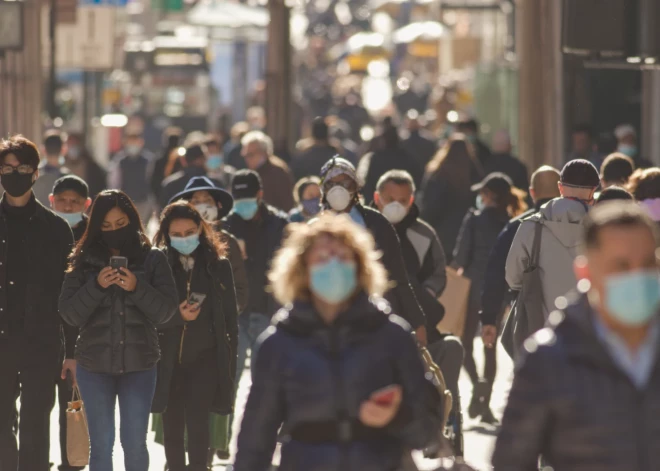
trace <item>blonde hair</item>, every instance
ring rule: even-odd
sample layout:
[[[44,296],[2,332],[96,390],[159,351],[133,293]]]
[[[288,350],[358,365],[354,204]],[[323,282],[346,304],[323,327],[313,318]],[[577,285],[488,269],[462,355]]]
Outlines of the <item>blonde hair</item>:
[[[287,229],[287,235],[280,250],[276,253],[269,276],[270,286],[275,297],[283,306],[299,300],[310,300],[308,273],[309,269],[306,259],[310,249],[318,237],[325,236],[335,239],[347,246],[354,253],[357,266],[358,287],[369,295],[382,296],[388,288],[387,273],[380,260],[381,253],[375,249],[374,239],[366,230],[356,224],[346,215],[325,214],[307,224],[290,224]]]

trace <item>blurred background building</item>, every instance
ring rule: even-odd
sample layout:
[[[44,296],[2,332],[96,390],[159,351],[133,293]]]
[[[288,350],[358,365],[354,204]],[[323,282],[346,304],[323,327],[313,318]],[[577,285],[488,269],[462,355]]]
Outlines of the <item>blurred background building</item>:
[[[592,0],[264,0],[0,0],[0,135],[21,132],[36,138],[48,126],[83,133],[101,162],[120,147],[123,125],[142,128],[149,148],[159,150],[164,129],[175,125],[187,132],[202,130],[226,137],[233,123],[246,120],[255,128],[266,128],[275,140],[278,152],[286,156],[300,138],[309,135],[309,124],[315,116],[336,116],[354,126],[344,131],[357,144],[377,131],[367,129],[387,115],[400,119],[415,108],[433,131],[442,136],[463,116],[476,116],[486,141],[499,129],[509,129],[520,157],[531,165],[562,162],[568,150],[570,131],[578,123],[591,123],[596,132],[609,132],[620,123],[630,123],[641,131],[643,154],[659,162],[660,77],[649,63],[592,63],[593,56],[563,54],[562,27],[570,19],[588,34],[595,23],[607,21]],[[625,0],[624,4],[646,9],[647,0]],[[626,33],[622,20],[609,25]],[[568,11],[567,3],[584,6],[582,10]],[[604,0],[612,8],[624,0]],[[363,109],[369,118],[358,118]]]

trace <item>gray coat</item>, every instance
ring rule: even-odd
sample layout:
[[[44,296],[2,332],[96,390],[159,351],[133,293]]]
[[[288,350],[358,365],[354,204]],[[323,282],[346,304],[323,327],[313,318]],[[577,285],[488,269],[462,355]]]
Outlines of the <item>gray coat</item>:
[[[562,312],[556,311],[549,320],[549,327],[538,332],[525,342],[526,356],[517,369],[494,452],[493,463],[494,471],[528,471],[537,469],[537,459],[541,454],[553,469],[564,471],[647,471],[660,469],[660,357],[656,359],[654,368],[645,390],[639,390],[613,360],[595,332],[591,310],[584,296]]]
[[[573,270],[573,262],[577,254],[583,231],[583,220],[587,213],[587,207],[581,202],[564,198],[557,198],[549,202],[541,208],[540,213],[544,219],[539,263],[539,267],[545,305],[543,310],[544,320],[555,308],[555,300],[559,297],[563,296],[576,287],[576,280]],[[531,255],[536,222],[531,221],[523,221],[515,237],[506,262],[506,279],[510,288],[515,291],[519,291],[522,287],[523,274],[528,266],[528,262]]]

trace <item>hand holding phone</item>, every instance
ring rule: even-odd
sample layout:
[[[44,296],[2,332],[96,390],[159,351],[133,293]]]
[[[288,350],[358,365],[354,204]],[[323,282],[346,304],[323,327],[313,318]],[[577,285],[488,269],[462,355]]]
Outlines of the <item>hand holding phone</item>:
[[[122,268],[127,268],[128,264],[128,260],[126,257],[120,256],[112,256],[110,259],[110,267],[114,269],[119,270]]]
[[[188,302],[191,305],[196,305],[200,308],[206,298],[206,294],[198,293],[194,292],[189,295]]]
[[[359,416],[360,421],[365,425],[376,428],[381,428],[387,426],[395,417],[401,405],[403,393],[400,385],[390,385],[371,394],[371,396],[360,405]]]

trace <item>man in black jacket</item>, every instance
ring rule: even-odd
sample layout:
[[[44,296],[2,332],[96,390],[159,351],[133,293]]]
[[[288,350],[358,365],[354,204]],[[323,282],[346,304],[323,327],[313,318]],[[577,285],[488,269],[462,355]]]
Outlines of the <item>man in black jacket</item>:
[[[301,150],[300,154],[295,156],[291,163],[291,169],[295,177],[296,181],[307,176],[318,176],[324,163],[333,156],[337,154],[337,150],[329,143],[329,127],[323,118],[317,116],[312,123],[312,145],[306,148]]]
[[[517,369],[492,460],[495,471],[525,471],[537,468],[538,457],[542,456],[550,468],[565,471],[589,470],[610,471],[642,471],[660,469],[660,365],[659,361],[660,329],[660,285],[657,256],[659,237],[657,226],[638,205],[630,202],[615,202],[594,207],[584,221],[582,254],[573,264],[580,294],[572,300],[562,297],[556,301],[561,309],[550,314],[547,327],[537,332],[524,342],[525,354]]]
[[[399,239],[394,229],[387,219],[377,211],[361,204],[359,198],[359,192],[361,188],[361,181],[358,177],[354,166],[346,160],[337,156],[328,161],[321,171],[322,185],[322,204],[325,209],[348,214],[355,222],[368,230],[374,238],[378,249],[382,252],[382,262],[395,285],[385,296],[392,305],[393,311],[408,321],[416,333],[418,340],[426,345],[427,341],[426,324],[426,318],[412,289],[402,254]]]
[[[240,170],[234,176],[231,187],[234,200],[234,208],[223,226],[225,230],[237,238],[244,249],[244,253],[250,295],[247,308],[239,317],[239,335],[237,373],[239,379],[244,367],[248,349],[253,350],[259,336],[269,326],[271,317],[279,307],[271,294],[265,290],[268,284],[267,275],[271,261],[281,243],[284,229],[288,222],[287,215],[264,203],[262,183],[258,174],[252,170]]]
[[[74,240],[76,243],[81,239],[87,228],[89,217],[85,214],[91,204],[89,196],[89,187],[85,181],[74,175],[67,175],[56,181],[49,197],[50,204],[53,211],[67,222],[73,231]],[[69,465],[67,454],[67,424],[66,411],[72,395],[72,385],[64,374],[57,382],[57,392],[59,409],[60,443],[61,458],[62,464],[58,471],[67,471],[82,470],[83,468]],[[77,329],[66,324],[62,324],[65,330],[70,330],[73,338],[77,337]]]
[[[541,166],[532,176],[529,190],[535,206],[531,209],[508,223],[500,234],[490,254],[485,273],[481,299],[482,310],[480,314],[482,325],[482,335],[485,346],[494,345],[497,337],[497,326],[504,308],[506,295],[509,290],[505,277],[506,271],[506,261],[515,236],[522,222],[540,210],[541,207],[549,201],[560,196],[558,186],[560,175],[559,171],[549,166]]]
[[[49,446],[50,414],[54,401],[55,378],[69,374],[75,382],[75,363],[72,359],[76,333],[66,328],[66,360],[63,365],[62,323],[58,314],[58,300],[73,241],[71,230],[66,222],[36,201],[31,188],[38,177],[39,154],[35,145],[20,135],[0,142],[0,178],[5,191],[0,204],[0,357],[0,464],[1,470],[44,471],[49,470]],[[18,451],[14,431],[16,391],[20,388],[21,401],[19,434],[20,446]]]

